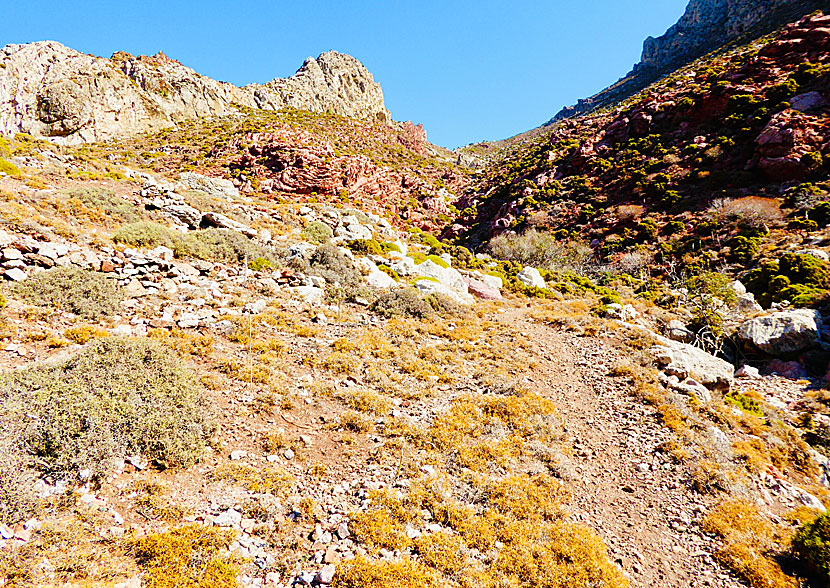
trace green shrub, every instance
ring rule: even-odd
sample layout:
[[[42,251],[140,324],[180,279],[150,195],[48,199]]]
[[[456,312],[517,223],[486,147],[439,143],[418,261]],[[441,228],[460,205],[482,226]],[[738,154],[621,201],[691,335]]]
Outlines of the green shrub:
[[[406,288],[402,289],[395,289],[389,290],[381,294],[372,304],[371,309],[386,318],[390,318],[398,316],[402,316],[418,318],[424,318],[433,314],[434,310],[430,303],[423,299],[418,291],[413,288]]]
[[[64,362],[36,364],[26,369],[5,373],[2,379],[2,407],[0,417],[4,430],[14,430],[26,448],[36,459],[39,467],[47,473],[66,474],[89,468],[96,477],[106,474],[119,459],[132,455],[144,455],[164,467],[187,466],[198,460],[213,429],[201,392],[202,388],[194,374],[182,366],[180,360],[169,348],[148,339],[131,339],[111,337],[97,340],[82,351]]]
[[[780,103],[788,100],[797,94],[799,89],[799,85],[797,81],[793,79],[789,79],[786,81],[771,87],[766,92],[766,98],[772,105],[776,105]]]
[[[249,269],[256,272],[263,271],[267,269],[271,269],[273,266],[271,262],[267,259],[262,257],[258,257],[252,261],[249,261],[248,264]]]
[[[333,230],[327,225],[319,221],[312,221],[303,231],[303,236],[312,243],[320,245],[328,242],[333,236]]]
[[[12,177],[20,177],[21,173],[19,169],[13,164],[3,159],[0,159],[0,172]]]
[[[193,232],[188,235],[198,244],[192,256],[215,262],[230,264],[243,263],[247,260],[261,259],[272,265],[276,264],[276,257],[271,249],[259,245],[240,233],[227,229],[208,229]]]
[[[349,241],[346,243],[346,247],[354,253],[360,255],[383,255],[384,251],[380,243],[373,239],[358,239]]]
[[[788,228],[792,230],[802,230],[808,232],[816,231],[819,227],[817,222],[813,220],[805,218],[799,217],[789,221]]]
[[[797,533],[792,542],[792,549],[802,564],[826,586],[830,581],[830,512],[823,514],[812,521],[805,523]]]
[[[825,201],[817,204],[808,211],[808,218],[816,222],[820,227],[824,227],[830,224],[830,201]]]
[[[111,190],[103,188],[92,187],[90,188],[83,188],[61,191],[59,194],[64,197],[69,198],[76,199],[87,206],[96,209],[113,218],[122,222],[131,223],[136,222],[140,219],[140,215],[136,210],[136,206],[117,195]]]
[[[121,226],[112,236],[114,242],[136,248],[148,248],[163,246],[173,250],[176,257],[202,257],[196,244],[183,233],[157,223],[146,221],[141,221]]]
[[[830,267],[828,263],[806,254],[800,255],[789,253],[784,255],[777,261],[767,261],[745,275],[744,282],[748,290],[754,293],[760,304],[767,306],[774,302],[789,300],[794,306],[801,307],[814,306],[830,298]]]
[[[36,479],[29,460],[19,452],[18,448],[11,444],[0,444],[0,522],[11,525],[28,518],[34,513],[36,506],[36,495],[34,485]]]
[[[122,290],[118,287],[114,279],[103,273],[69,267],[61,267],[38,273],[12,287],[12,292],[26,302],[43,306],[50,306],[66,312],[70,312],[84,319],[96,320],[116,313],[119,308],[119,302],[124,298]]]
[[[819,151],[806,153],[801,159],[801,163],[807,167],[808,169],[813,170],[820,168],[824,162],[822,154]]]
[[[447,270],[450,266],[445,260],[440,257],[436,255],[428,255],[426,259],[433,263]]]
[[[750,238],[743,236],[736,236],[730,243],[731,247],[730,256],[734,261],[741,263],[747,263],[757,256],[760,250],[761,242],[760,238]]]

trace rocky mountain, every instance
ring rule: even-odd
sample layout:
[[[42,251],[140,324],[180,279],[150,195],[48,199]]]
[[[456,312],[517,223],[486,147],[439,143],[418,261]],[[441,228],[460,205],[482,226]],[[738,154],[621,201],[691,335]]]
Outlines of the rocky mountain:
[[[690,0],[685,12],[678,22],[659,38],[650,37],[645,40],[641,62],[635,65],[630,73],[613,85],[592,97],[579,101],[577,105],[564,108],[548,123],[598,108],[621,100],[641,90],[662,76],[710,52],[725,46],[732,42],[756,38],[815,10],[830,9],[830,3],[826,0]]]
[[[0,76],[14,96],[6,101],[0,158],[0,587],[97,586],[104,588],[326,588],[824,588],[830,584],[830,70],[830,17],[814,13],[768,36],[693,61],[623,102],[508,140],[455,153],[430,144],[421,125],[388,121],[379,89],[351,58],[326,53],[289,79],[243,88],[208,80],[164,56],[91,58],[51,43],[8,48]],[[13,125],[18,107],[30,133]]]
[[[11,136],[18,132],[25,132],[35,137],[47,137],[63,143],[98,141],[169,127],[182,120],[238,113],[238,106],[267,110],[295,108],[317,112],[331,111],[336,114],[385,122],[389,120],[381,87],[361,63],[353,57],[335,52],[324,53],[316,59],[309,58],[293,77],[240,88],[205,77],[161,53],[153,57],[116,53],[109,59],[86,55],[50,40],[26,45],[9,45],[0,50],[0,134]]]

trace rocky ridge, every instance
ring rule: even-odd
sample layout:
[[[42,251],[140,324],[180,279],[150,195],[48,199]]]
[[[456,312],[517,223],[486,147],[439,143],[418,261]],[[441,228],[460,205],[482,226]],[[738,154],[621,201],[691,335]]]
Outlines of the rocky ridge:
[[[561,119],[588,112],[623,100],[641,90],[662,76],[708,53],[735,41],[748,40],[762,35],[815,10],[827,10],[830,6],[826,0],[690,0],[683,17],[664,34],[658,37],[649,37],[645,40],[641,60],[630,73],[613,85],[588,99],[580,100],[577,105],[562,109],[547,125]]]
[[[205,77],[161,53],[153,57],[117,53],[108,59],[83,54],[51,40],[24,45],[8,45],[0,50],[0,135],[10,136],[20,132],[69,144],[105,140],[173,126],[182,120],[237,114],[239,106],[267,110],[295,108],[387,122],[389,118],[380,86],[362,64],[353,57],[332,51],[307,60],[293,77],[240,87]]]

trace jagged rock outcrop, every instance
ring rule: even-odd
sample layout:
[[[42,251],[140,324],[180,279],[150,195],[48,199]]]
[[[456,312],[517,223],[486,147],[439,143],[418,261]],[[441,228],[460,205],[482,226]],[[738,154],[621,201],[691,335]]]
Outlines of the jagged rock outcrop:
[[[648,37],[645,41],[641,60],[627,76],[595,96],[579,101],[577,105],[563,108],[547,125],[561,119],[592,111],[597,108],[620,101],[641,90],[662,76],[718,48],[737,40],[745,40],[762,35],[815,10],[830,10],[830,0],[690,0],[685,12],[678,22],[659,38]]]
[[[316,59],[309,58],[293,77],[241,87],[205,77],[161,53],[151,57],[117,53],[111,59],[89,56],[49,40],[25,45],[8,45],[0,50],[0,136],[23,132],[69,144],[103,140],[168,127],[182,120],[231,114],[237,111],[236,105],[267,110],[293,108],[389,121],[381,87],[363,65],[353,57],[335,52],[324,53]]]

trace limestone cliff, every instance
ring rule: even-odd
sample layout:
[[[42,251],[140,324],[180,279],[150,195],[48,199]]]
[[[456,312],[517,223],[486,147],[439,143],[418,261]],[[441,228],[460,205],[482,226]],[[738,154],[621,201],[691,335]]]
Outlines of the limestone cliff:
[[[7,135],[23,132],[65,143],[98,141],[171,126],[182,120],[231,114],[237,111],[236,105],[269,110],[292,108],[388,121],[382,90],[365,67],[356,58],[334,52],[325,53],[316,59],[309,58],[294,76],[241,88],[203,76],[161,53],[151,57],[117,53],[109,59],[86,55],[51,40],[24,45],[8,45],[0,50],[0,134]]]

